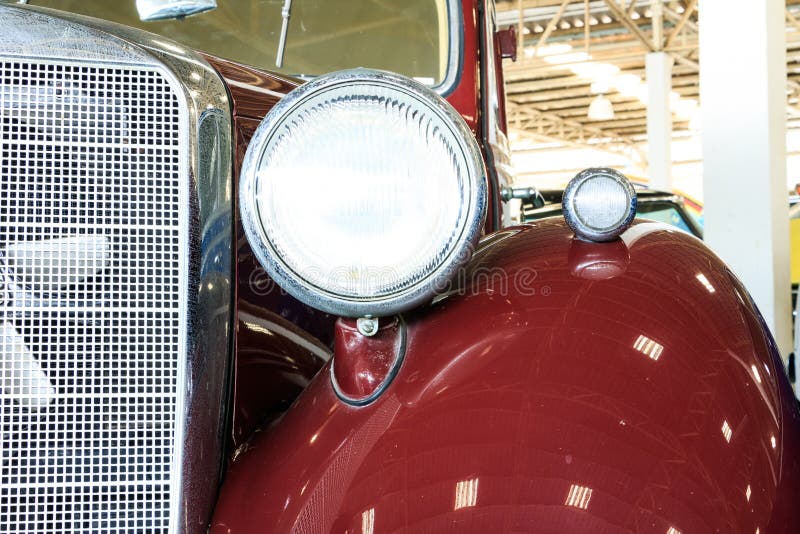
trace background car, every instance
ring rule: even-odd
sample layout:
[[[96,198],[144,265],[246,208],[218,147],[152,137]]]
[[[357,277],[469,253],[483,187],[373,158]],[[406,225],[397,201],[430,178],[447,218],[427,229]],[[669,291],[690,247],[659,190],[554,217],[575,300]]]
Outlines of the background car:
[[[702,228],[695,218],[687,208],[682,197],[672,193],[645,188],[637,187],[636,191],[638,202],[636,216],[642,218],[670,224],[690,234],[702,239]],[[562,203],[563,189],[539,190],[540,198],[538,202],[532,199],[523,200],[521,207],[521,222],[528,222],[543,218],[562,215]]]

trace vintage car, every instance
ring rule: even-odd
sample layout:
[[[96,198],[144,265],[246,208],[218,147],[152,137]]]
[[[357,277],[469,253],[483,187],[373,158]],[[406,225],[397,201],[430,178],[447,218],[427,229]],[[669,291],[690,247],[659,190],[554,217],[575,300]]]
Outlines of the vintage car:
[[[665,224],[634,221],[636,194],[624,177],[606,168],[579,173],[565,192],[564,217],[502,228],[504,200],[522,194],[510,187],[500,58],[514,54],[514,35],[495,29],[491,0],[221,1],[215,10],[211,1],[44,1],[0,6],[0,261],[3,276],[0,531],[33,533],[454,532],[795,532],[798,524],[800,417],[775,344],[745,288],[702,242]]]

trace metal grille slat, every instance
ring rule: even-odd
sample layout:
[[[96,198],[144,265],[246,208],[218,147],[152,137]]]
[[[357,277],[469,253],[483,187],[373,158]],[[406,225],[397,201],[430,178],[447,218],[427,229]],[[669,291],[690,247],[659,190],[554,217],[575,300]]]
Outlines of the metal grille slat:
[[[181,264],[185,249],[181,213],[183,147],[180,130],[184,108],[169,82],[159,69],[0,58],[0,379],[0,531],[45,533],[168,532],[175,494],[182,387],[182,305]]]

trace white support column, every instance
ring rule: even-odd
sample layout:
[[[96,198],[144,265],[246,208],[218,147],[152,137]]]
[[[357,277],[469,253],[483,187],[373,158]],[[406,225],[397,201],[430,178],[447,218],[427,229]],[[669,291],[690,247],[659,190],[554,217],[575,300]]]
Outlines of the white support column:
[[[651,52],[646,55],[646,74],[648,89],[647,120],[649,176],[651,186],[657,189],[668,190],[672,189],[671,165],[672,114],[670,108],[671,79],[673,60],[669,54],[664,52]]]
[[[705,231],[706,241],[732,268],[745,284],[773,332],[784,357],[791,351],[791,323],[789,266],[788,203],[786,177],[786,72],[784,0],[753,2],[749,0],[701,0],[699,9],[701,84],[701,100],[703,124]]]

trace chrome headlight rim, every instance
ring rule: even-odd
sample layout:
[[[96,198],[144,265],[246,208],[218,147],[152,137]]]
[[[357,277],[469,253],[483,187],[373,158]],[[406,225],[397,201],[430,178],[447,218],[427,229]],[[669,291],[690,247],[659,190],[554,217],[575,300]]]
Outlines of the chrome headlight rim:
[[[571,179],[564,191],[562,199],[562,210],[565,221],[580,239],[595,242],[606,242],[614,240],[620,235],[632,224],[637,211],[638,201],[635,189],[626,176],[613,168],[599,167],[585,169]],[[626,196],[627,212],[614,224],[606,228],[600,228],[591,225],[584,221],[576,204],[582,187],[588,182],[599,178],[605,178],[613,180],[619,186]]]
[[[241,217],[246,236],[256,257],[269,276],[282,288],[298,300],[323,311],[345,317],[381,317],[397,314],[429,301],[439,292],[446,289],[459,268],[469,260],[484,227],[487,205],[487,178],[482,155],[472,132],[459,114],[433,90],[404,76],[384,71],[360,68],[339,71],[318,77],[292,91],[273,107],[258,127],[248,146],[240,175],[239,194]],[[260,164],[272,137],[278,132],[284,120],[307,100],[326,91],[351,84],[383,86],[398,90],[435,113],[451,130],[468,170],[465,200],[468,204],[465,222],[448,255],[433,269],[421,279],[407,287],[389,295],[378,297],[356,297],[341,295],[307,281],[284,261],[276,251],[261,223],[259,200],[260,195],[258,173]]]

